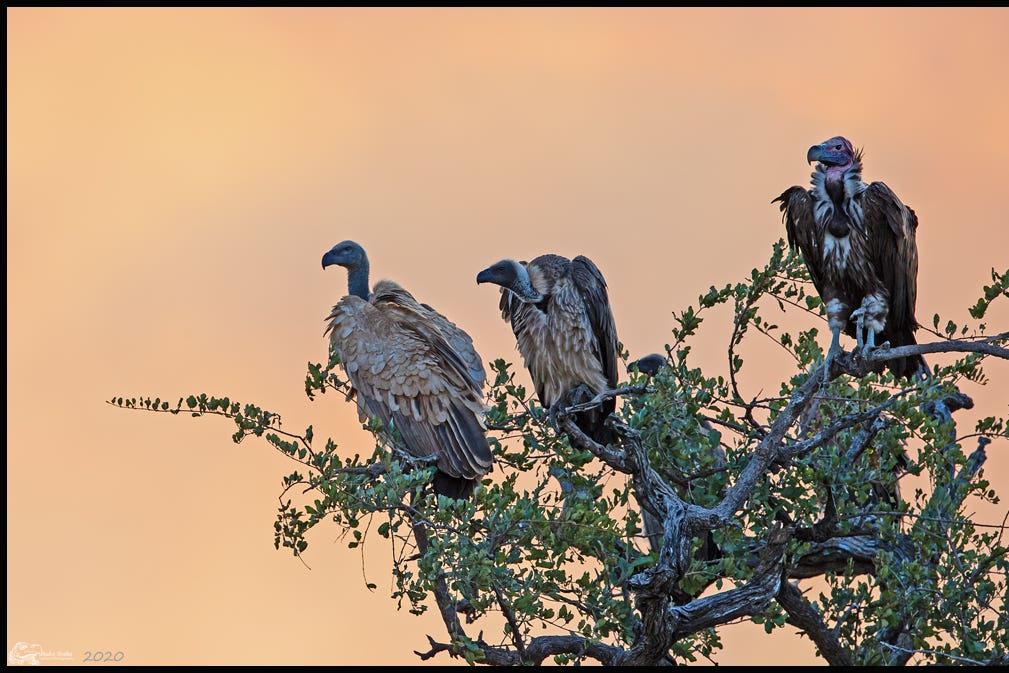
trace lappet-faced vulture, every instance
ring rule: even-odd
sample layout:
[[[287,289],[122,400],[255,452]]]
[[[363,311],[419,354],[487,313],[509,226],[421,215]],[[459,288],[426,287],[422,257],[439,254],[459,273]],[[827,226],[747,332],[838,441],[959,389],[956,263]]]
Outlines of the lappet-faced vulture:
[[[369,264],[364,248],[352,241],[341,241],[322,257],[323,268],[336,264],[348,270],[348,293],[334,307],[327,319],[331,350],[337,353],[356,395],[360,420],[377,417],[410,457],[437,457],[434,492],[454,498],[468,498],[481,477],[492,469],[492,458],[482,419],[485,409],[482,392],[485,376],[482,362],[465,332],[428,305],[417,302],[411,294],[393,281],[380,280],[370,292],[368,285]]]
[[[540,403],[546,407],[572,402],[575,395],[596,394],[617,385],[618,340],[605,280],[596,265],[583,255],[570,260],[557,254],[544,254],[527,263],[505,258],[477,274],[477,283],[490,282],[501,286],[500,310],[505,321],[510,322],[520,352],[529,371]],[[598,409],[579,413],[574,419],[580,429],[597,442],[607,443],[613,439],[612,431],[603,425],[605,418],[615,410],[615,400],[608,400]]]
[[[816,163],[809,190],[793,185],[772,202],[780,202],[790,247],[800,251],[813,283],[825,306],[832,338],[824,374],[828,377],[830,357],[840,349],[839,336],[841,331],[857,339],[859,347],[871,347],[888,342],[893,347],[914,344],[916,287],[918,260],[916,241],[917,218],[913,210],[902,203],[887,185],[878,181],[867,184],[862,180],[862,150],[856,151],[846,138],[838,136],[808,148],[807,161]],[[909,378],[928,371],[924,359],[919,355],[887,361],[887,366],[899,377]],[[863,322],[867,336],[862,335]]]

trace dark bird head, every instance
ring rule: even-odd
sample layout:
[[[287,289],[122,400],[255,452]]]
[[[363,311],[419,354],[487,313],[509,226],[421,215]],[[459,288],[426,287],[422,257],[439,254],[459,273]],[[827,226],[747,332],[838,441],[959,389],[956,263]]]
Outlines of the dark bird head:
[[[834,166],[847,167],[853,164],[856,158],[856,151],[849,139],[841,135],[836,135],[831,138],[809,148],[805,155],[808,162],[818,161],[826,166]]]
[[[327,266],[336,265],[342,266],[351,271],[360,267],[362,263],[367,264],[367,257],[363,248],[356,242],[350,240],[346,240],[332,247],[322,258],[322,266],[324,270]]]
[[[543,295],[534,288],[526,266],[511,259],[504,259],[479,272],[476,278],[478,284],[487,282],[496,284],[511,291],[522,301],[528,303],[537,303],[543,299]]]
[[[348,272],[348,286],[350,294],[355,295],[367,300],[368,296],[368,281],[369,265],[367,256],[363,248],[356,242],[349,240],[345,240],[331,248],[322,258],[322,269],[332,265],[344,266]]]
[[[645,356],[627,365],[627,372],[631,373],[635,371],[645,374],[650,377],[654,377],[666,363],[666,358],[660,354],[654,353]]]
[[[849,167],[856,161],[856,153],[850,141],[841,136],[836,136],[820,144],[810,147],[807,153],[807,159],[808,163],[818,162],[827,167]]]

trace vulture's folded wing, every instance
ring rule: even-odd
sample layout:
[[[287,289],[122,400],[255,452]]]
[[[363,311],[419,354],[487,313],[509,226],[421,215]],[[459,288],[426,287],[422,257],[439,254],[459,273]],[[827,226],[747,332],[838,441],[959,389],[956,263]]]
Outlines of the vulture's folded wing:
[[[815,287],[819,293],[823,294],[820,267],[822,263],[822,253],[816,231],[814,216],[813,199],[807,190],[794,185],[771,202],[779,202],[783,220],[786,226],[787,240],[791,249],[799,250]]]
[[[476,479],[490,471],[492,460],[482,421],[484,407],[482,397],[474,388],[466,365],[437,329],[419,312],[390,297],[373,304],[349,295],[335,306],[329,318],[330,347],[339,354],[351,383],[357,391],[359,409],[362,419],[372,416],[379,418],[410,454],[419,457],[437,457],[439,470],[454,477]]]
[[[889,311],[887,323],[898,330],[905,326],[912,331],[918,327],[914,314],[916,298],[916,282],[918,267],[916,240],[917,218],[913,210],[905,206],[885,183],[877,181],[871,183],[861,196],[861,203],[865,224],[869,239],[868,245],[873,267],[883,285],[889,292]]]
[[[473,383],[477,392],[482,395],[483,386],[486,380],[486,374],[482,360],[475,348],[471,337],[463,330],[436,310],[426,304],[420,305],[429,312],[426,317],[442,332],[449,344],[462,360]]]
[[[572,262],[572,275],[575,285],[582,297],[585,307],[585,312],[598,350],[596,354],[600,363],[603,375],[611,388],[616,386],[618,379],[617,363],[618,355],[618,344],[615,323],[610,304],[605,280],[596,265],[586,257],[577,255]]]

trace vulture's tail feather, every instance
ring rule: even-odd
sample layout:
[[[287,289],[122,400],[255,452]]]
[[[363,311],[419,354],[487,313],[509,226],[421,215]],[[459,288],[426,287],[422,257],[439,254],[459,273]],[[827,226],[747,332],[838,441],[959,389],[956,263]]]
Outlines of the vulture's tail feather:
[[[471,497],[476,485],[477,480],[454,477],[438,470],[434,476],[433,483],[435,493],[441,495],[458,500],[465,500]]]

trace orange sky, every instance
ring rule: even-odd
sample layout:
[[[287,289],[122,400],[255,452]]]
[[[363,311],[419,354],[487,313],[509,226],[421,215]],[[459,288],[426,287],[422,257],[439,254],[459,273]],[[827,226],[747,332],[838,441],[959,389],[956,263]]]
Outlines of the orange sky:
[[[736,281],[765,260],[783,228],[772,199],[788,186],[808,183],[807,147],[839,133],[865,148],[865,179],[884,179],[919,215],[918,318],[963,321],[992,269],[1009,267],[1009,162],[1009,9],[171,9],[7,9],[7,525],[7,649],[21,640],[55,652],[122,651],[132,664],[416,664],[427,633],[444,637],[435,617],[414,618],[389,600],[388,547],[348,550],[334,528],[316,530],[304,564],[272,547],[279,482],[291,467],[262,440],[232,444],[230,422],[124,412],[104,404],[113,395],[223,394],[280,412],[292,430],[314,424],[317,438],[333,436],[348,453],[371,450],[352,406],[329,396],[310,403],[302,391],[306,362],[325,359],[322,319],[347,288],[342,269],[319,270],[322,252],[347,237],[362,242],[371,256],[373,278],[391,277],[468,329],[484,359],[518,359],[511,331],[499,318],[495,289],[475,285],[475,272],[503,257],[528,258],[545,252],[592,257],[607,278],[620,338],[635,358],[670,341],[671,316],[710,286]],[[758,626],[726,627],[721,664],[812,662],[813,647],[788,627],[769,641]],[[990,365],[991,385],[969,388],[979,415],[1006,414],[1009,365]],[[723,372],[727,334],[715,319],[696,351],[698,363]],[[752,364],[742,389],[753,394],[789,372],[775,359]],[[1005,494],[1009,464],[1005,443],[990,445],[987,476]],[[1009,328],[1004,305],[987,317],[991,333]],[[979,510],[988,523],[1002,520],[1002,507]]]

